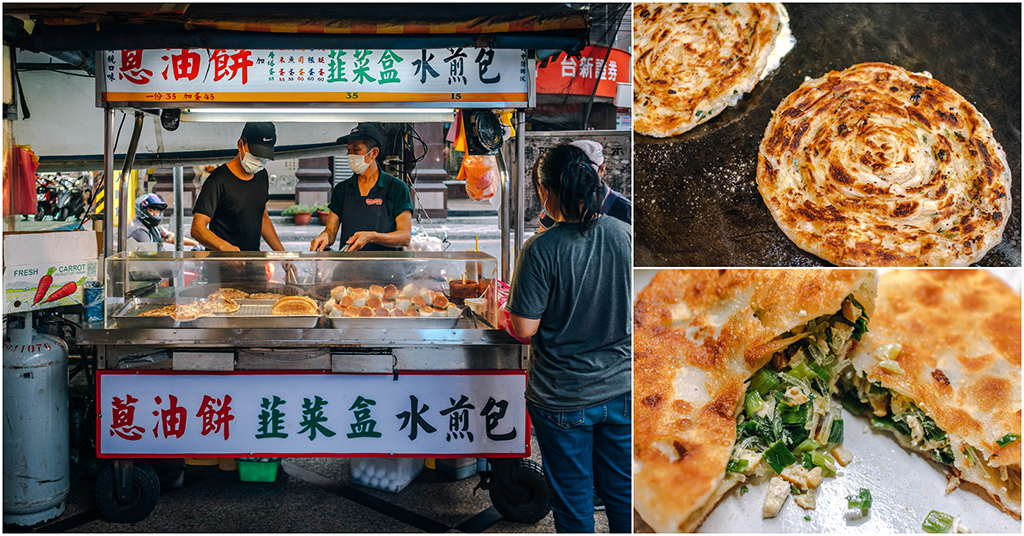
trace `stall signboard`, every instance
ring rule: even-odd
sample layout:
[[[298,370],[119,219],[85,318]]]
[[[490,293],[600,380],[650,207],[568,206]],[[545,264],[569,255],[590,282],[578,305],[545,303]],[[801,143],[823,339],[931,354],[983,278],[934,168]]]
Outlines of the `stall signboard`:
[[[542,94],[573,95],[587,96],[594,95],[599,97],[614,98],[619,84],[631,84],[630,53],[620,49],[590,45],[584,48],[578,58],[563,54],[550,61],[543,67],[537,69],[537,92]]]
[[[336,50],[260,50],[158,49],[105,51],[103,55],[99,102],[111,105],[142,105],[183,108],[252,103],[295,104],[315,103],[356,104],[386,103],[397,105],[415,103],[439,104],[462,108],[477,106],[498,107],[521,107],[527,105],[531,83],[528,53],[521,50],[458,47],[441,49],[397,50],[342,49]]]
[[[207,372],[99,370],[97,386],[97,456],[105,458],[128,457],[158,458],[193,457],[333,457],[387,456],[406,457],[529,457],[530,431],[524,397],[526,378],[524,371],[402,372],[398,374],[346,374],[296,371]]]
[[[3,278],[5,294],[4,314],[25,312],[83,303],[85,281],[98,279],[97,233],[93,231],[69,232],[6,233],[3,238],[4,262]]]

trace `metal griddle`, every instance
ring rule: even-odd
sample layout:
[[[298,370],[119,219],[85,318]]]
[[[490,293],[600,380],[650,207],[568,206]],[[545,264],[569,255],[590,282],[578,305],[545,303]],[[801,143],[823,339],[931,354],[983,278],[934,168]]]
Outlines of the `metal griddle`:
[[[1012,175],[1012,211],[1001,242],[979,262],[979,266],[1021,266],[1021,4],[786,4],[797,44],[773,75],[762,81],[735,107],[680,137],[661,139],[636,134],[634,138],[635,236],[635,265],[640,266],[828,266],[827,262],[798,248],[779,230],[756,188],[757,151],[774,108],[809,76],[813,78],[863,62],[882,61],[917,72],[926,70],[970,101],[991,122],[996,140],[1004,147]]]

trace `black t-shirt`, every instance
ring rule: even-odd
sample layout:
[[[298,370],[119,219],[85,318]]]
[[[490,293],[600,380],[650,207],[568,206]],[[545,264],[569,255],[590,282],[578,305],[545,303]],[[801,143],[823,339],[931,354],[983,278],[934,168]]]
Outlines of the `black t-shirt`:
[[[212,218],[208,228],[220,238],[236,246],[242,251],[259,251],[263,217],[269,195],[269,177],[266,169],[258,171],[250,181],[243,180],[236,176],[225,164],[218,167],[209,175],[203,185],[195,206],[192,212],[206,215]]]

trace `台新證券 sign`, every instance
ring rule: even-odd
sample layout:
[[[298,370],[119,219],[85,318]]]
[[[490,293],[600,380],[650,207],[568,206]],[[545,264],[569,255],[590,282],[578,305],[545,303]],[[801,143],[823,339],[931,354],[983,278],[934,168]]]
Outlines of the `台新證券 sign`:
[[[447,103],[457,106],[480,102],[526,104],[530,85],[527,52],[519,50],[457,47],[442,49],[397,50],[344,49],[328,50],[272,50],[148,49],[107,51],[103,53],[101,101],[109,103],[154,103],[184,107],[221,103]]]
[[[524,399],[526,375],[520,371],[428,373],[404,372],[395,379],[391,374],[357,374],[258,372],[221,373],[146,371],[100,371],[97,384],[98,453],[102,457],[171,457],[196,456],[236,457],[285,455],[296,456],[422,455],[472,457],[527,456],[530,434]]]

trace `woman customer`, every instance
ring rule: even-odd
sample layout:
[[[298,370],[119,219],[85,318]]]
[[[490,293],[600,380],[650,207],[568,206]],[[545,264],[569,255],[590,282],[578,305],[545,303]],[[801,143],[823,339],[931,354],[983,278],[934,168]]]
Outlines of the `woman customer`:
[[[601,216],[604,186],[582,149],[566,144],[552,148],[541,157],[534,169],[533,181],[546,213],[555,220],[555,225],[526,241],[518,258],[507,307],[515,331],[522,336],[532,336],[532,356],[526,393],[527,406],[536,434],[551,489],[555,527],[558,532],[594,532],[594,507],[592,489],[604,500],[611,533],[631,531],[631,359],[631,227],[616,218]]]

